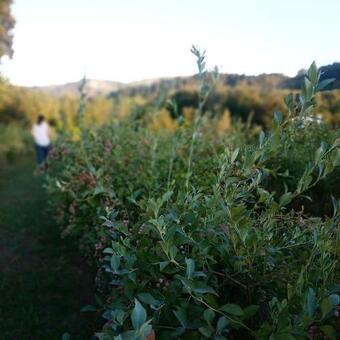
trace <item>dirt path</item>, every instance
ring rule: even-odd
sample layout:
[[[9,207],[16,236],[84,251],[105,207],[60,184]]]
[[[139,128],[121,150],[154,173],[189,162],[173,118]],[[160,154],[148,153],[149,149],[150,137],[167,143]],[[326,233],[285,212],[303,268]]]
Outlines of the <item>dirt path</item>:
[[[81,307],[93,302],[92,274],[90,269],[79,256],[76,246],[65,240],[60,239],[58,230],[47,210],[47,197],[42,185],[42,178],[33,176],[33,163],[21,160],[20,164],[0,168],[0,339],[24,339],[61,339],[63,332],[68,332],[72,335],[70,339],[89,339],[95,327],[92,322],[93,317],[80,312]]]

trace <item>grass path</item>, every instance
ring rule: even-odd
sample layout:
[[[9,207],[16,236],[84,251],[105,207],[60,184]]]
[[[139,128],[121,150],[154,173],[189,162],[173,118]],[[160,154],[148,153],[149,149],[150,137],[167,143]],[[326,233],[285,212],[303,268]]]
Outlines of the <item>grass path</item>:
[[[91,321],[92,317],[80,312],[81,307],[93,302],[92,278],[91,271],[78,254],[77,248],[68,241],[60,239],[59,232],[47,210],[47,197],[42,185],[42,177],[32,176],[34,164],[30,161],[24,160],[14,166],[4,166],[0,164],[0,339],[4,340],[55,339],[61,339],[63,332],[68,332],[72,335],[70,339],[89,339],[95,327]]]

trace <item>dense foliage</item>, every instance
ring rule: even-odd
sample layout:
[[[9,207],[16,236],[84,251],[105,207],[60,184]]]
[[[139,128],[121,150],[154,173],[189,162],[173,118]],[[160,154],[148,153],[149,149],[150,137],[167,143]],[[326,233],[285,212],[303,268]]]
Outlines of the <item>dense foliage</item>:
[[[340,88],[340,64],[339,62],[335,62],[335,63],[321,67],[320,70],[322,73],[320,80],[329,79],[334,79],[334,81],[327,85],[326,88],[327,90]],[[300,88],[304,78],[304,70],[301,70],[296,77],[284,80],[281,85],[284,87],[297,89]]]
[[[14,160],[17,156],[25,154],[31,155],[33,150],[33,145],[32,138],[29,133],[29,132],[23,129],[21,125],[13,124],[8,125],[0,124],[0,167],[8,161]]]
[[[337,132],[308,117],[316,106],[315,93],[325,84],[319,83],[320,74],[313,63],[307,74],[301,96],[286,96],[287,115],[275,112],[270,131],[259,133],[248,125],[238,123],[219,136],[203,111],[212,87],[205,70],[204,55],[194,49],[199,68],[198,106],[190,123],[178,118],[178,127],[172,132],[147,128],[144,121],[130,118],[112,123],[94,131],[83,128],[78,142],[62,139],[51,155],[48,186],[62,230],[62,235],[75,237],[81,249],[98,268],[96,280],[98,307],[87,306],[84,310],[97,310],[107,320],[97,337],[101,339],[167,339],[174,338],[245,339],[249,338],[268,339],[334,339],[339,328],[340,280],[339,256],[340,252],[339,213],[340,203],[336,186],[326,186],[340,167],[340,140]],[[325,215],[314,211],[314,217],[307,213],[314,190],[324,190],[333,209]]]
[[[12,46],[13,38],[12,31],[15,25],[15,21],[13,17],[11,12],[11,8],[12,0],[0,0],[0,59],[5,55],[11,57],[13,53]]]
[[[185,80],[160,81],[146,87],[128,87],[115,93],[90,96],[90,88],[86,85],[86,93],[89,98],[84,114],[87,126],[97,126],[110,121],[113,117],[120,118],[131,115],[138,119],[142,119],[150,124],[172,130],[178,116],[187,116],[198,108],[199,94],[197,90],[198,77],[192,77]],[[231,75],[222,75],[215,83],[214,90],[205,103],[203,112],[210,117],[222,121],[226,111],[233,121],[240,119],[245,122],[251,117],[252,123],[260,125],[266,128],[270,128],[273,111],[278,110],[284,111],[283,99],[289,93],[287,89],[282,89],[277,86],[275,75],[259,76],[233,82],[229,79]],[[41,90],[14,86],[0,80],[0,124],[19,123],[29,127],[39,114],[44,114],[48,119],[53,121],[58,129],[63,129],[66,123],[69,130],[77,130],[76,116],[79,108],[79,98],[76,94],[76,88],[69,94],[65,93],[59,96],[55,96]],[[336,127],[340,125],[340,90],[322,91],[317,94],[317,106],[315,111],[326,123]],[[169,106],[169,101],[176,101],[177,108]],[[151,110],[154,114],[150,123],[150,116]]]

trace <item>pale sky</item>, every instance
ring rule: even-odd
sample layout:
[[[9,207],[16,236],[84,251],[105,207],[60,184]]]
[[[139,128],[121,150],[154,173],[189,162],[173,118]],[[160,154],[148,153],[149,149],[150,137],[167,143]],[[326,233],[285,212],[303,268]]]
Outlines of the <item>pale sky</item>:
[[[207,65],[212,69],[216,64],[222,72],[253,74],[276,72],[294,76],[300,68],[307,68],[314,59],[319,66],[340,61],[340,0],[151,0],[14,0],[13,13],[17,21],[15,30],[14,47],[15,53],[12,60],[4,59],[0,68],[2,74],[9,78],[12,83],[20,85],[42,85],[59,84],[79,80],[86,72],[87,78],[127,82],[145,79],[193,74],[196,70],[194,59],[190,52],[191,45],[195,44],[207,50]]]

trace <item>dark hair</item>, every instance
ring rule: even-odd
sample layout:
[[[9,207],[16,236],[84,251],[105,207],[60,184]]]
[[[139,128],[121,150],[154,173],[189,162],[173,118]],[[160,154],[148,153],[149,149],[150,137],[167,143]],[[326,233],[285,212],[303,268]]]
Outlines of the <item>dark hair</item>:
[[[39,115],[37,119],[37,124],[41,124],[45,119],[46,118],[42,115]]]

